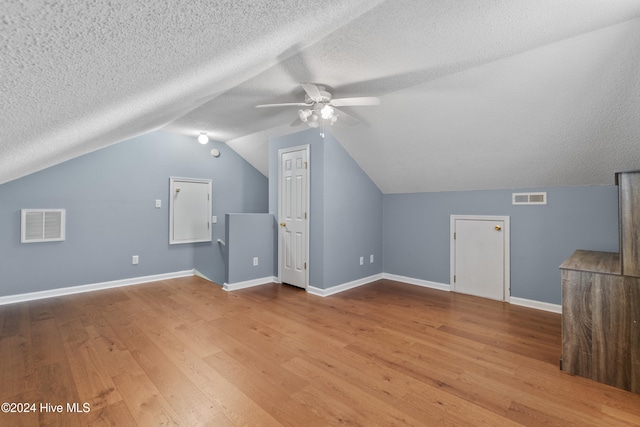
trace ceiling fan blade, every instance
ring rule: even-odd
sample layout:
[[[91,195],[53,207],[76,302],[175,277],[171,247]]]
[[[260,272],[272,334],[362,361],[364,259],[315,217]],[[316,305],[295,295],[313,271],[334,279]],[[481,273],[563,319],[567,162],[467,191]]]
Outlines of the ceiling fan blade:
[[[364,106],[379,105],[381,102],[379,98],[375,97],[354,97],[350,98],[344,98],[332,99],[329,104],[336,107],[349,106]]]
[[[300,103],[279,103],[277,104],[266,104],[256,105],[255,108],[259,108],[278,107],[285,107],[292,106],[305,107],[309,107],[313,105],[314,104]]]
[[[341,122],[351,126],[358,124],[361,121],[356,118],[346,113],[342,110],[340,110],[336,108],[333,109],[339,114],[337,114],[338,118],[338,122]]]
[[[319,89],[316,85],[308,83],[301,83],[301,86],[305,91],[311,100],[318,102],[322,100],[322,96]]]

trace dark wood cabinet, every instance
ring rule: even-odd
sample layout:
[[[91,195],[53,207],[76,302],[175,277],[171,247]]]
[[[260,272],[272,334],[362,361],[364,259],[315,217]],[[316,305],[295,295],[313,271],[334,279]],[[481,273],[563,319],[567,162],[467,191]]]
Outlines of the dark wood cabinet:
[[[561,265],[562,295],[563,351],[561,365],[561,370],[640,394],[640,171],[616,173],[616,182],[619,186],[620,238],[620,253],[613,253],[578,250]]]
[[[622,172],[616,174],[616,183],[619,189],[619,212],[620,246],[621,262],[622,274],[630,276],[640,277],[640,171],[633,172]]]

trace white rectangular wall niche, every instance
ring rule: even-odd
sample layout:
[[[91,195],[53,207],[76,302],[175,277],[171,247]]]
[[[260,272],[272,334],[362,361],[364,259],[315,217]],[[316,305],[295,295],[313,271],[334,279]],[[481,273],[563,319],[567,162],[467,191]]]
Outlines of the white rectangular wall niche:
[[[212,181],[208,179],[182,178],[170,177],[170,194],[169,198],[170,204],[170,244],[176,244],[212,241],[211,222],[211,195]]]

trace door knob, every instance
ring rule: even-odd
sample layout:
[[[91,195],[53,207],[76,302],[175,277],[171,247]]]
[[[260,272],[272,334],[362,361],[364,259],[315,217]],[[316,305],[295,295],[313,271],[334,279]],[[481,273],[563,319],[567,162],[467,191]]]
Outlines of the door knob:
[[[503,228],[499,225],[497,225],[494,227],[496,231],[499,231]]]
[[[286,223],[285,222],[281,222],[279,225],[282,227],[286,227]]]

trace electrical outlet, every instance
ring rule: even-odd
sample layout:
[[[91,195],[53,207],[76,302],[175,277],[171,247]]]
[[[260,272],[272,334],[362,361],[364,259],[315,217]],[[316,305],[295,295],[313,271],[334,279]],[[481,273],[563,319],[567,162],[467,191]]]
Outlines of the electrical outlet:
[[[155,208],[161,208],[161,200],[157,199],[155,201]]]
[[[253,260],[253,266],[258,266],[259,262],[259,261],[258,257],[254,257]]]
[[[374,256],[372,253],[370,256],[370,263],[374,263]]]
[[[132,264],[135,265],[139,264],[139,257],[138,255],[134,255],[133,257],[132,255]]]
[[[362,255],[360,258],[360,265],[364,265],[364,258]]]

